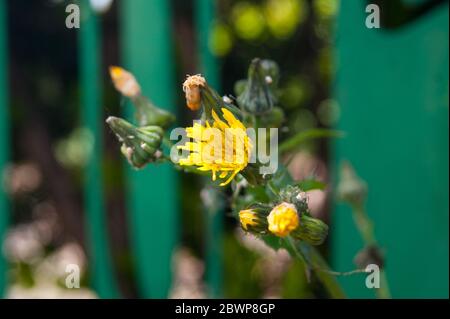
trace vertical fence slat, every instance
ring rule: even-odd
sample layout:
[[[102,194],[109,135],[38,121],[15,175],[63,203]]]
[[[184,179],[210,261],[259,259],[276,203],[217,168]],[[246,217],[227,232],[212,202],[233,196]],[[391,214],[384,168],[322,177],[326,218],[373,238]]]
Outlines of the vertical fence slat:
[[[222,297],[223,267],[223,209],[221,204],[218,202],[214,210],[205,210],[206,226],[206,279],[211,297]],[[219,65],[217,60],[210,50],[209,42],[215,16],[215,1],[207,0],[196,0],[195,13],[196,31],[198,42],[198,49],[200,69],[210,85],[218,90],[220,85],[219,72]],[[221,200],[219,196],[217,200]]]
[[[9,140],[9,113],[8,92],[7,75],[8,71],[7,64],[7,25],[6,4],[6,0],[0,0],[0,244],[3,243],[9,220],[9,208],[7,196],[4,187],[4,170],[10,157],[9,150],[10,145]],[[6,289],[7,273],[7,263],[2,253],[0,253],[0,298],[4,295]]]
[[[137,171],[132,169],[127,165],[127,180],[128,184],[127,197],[130,220],[132,246],[136,264],[137,282],[141,297],[148,298],[164,298],[168,296],[171,283],[171,264],[172,254],[177,240],[178,186],[176,173],[170,165],[164,164],[156,167],[151,165],[142,170]],[[140,83],[143,91],[156,105],[171,111],[175,111],[175,94],[180,90],[180,85],[175,84],[173,74],[172,38],[171,25],[170,2],[165,0],[127,0],[121,1],[122,45],[125,66],[136,76]],[[127,113],[128,117],[132,120],[132,108],[128,104]]]
[[[81,85],[81,102],[82,124],[92,134],[94,145],[84,173],[84,203],[86,214],[86,224],[90,262],[90,275],[93,286],[101,298],[117,298],[118,294],[109,248],[105,213],[102,172],[102,128],[104,123],[102,109],[101,65],[100,58],[101,49],[100,34],[98,18],[91,8],[87,0],[82,0],[81,15],[82,22],[79,35],[79,61]]]
[[[337,23],[336,62],[337,67],[335,95],[340,107],[341,116],[337,127],[347,133],[346,138],[335,140],[333,144],[333,157],[336,164],[349,159],[360,176],[366,180],[369,188],[366,209],[374,223],[376,235],[386,259],[385,268],[393,298],[449,298],[449,226],[449,164],[448,106],[449,48],[449,5],[445,3],[395,30],[365,28],[363,23],[366,18],[365,2],[342,1]],[[363,247],[347,205],[336,205],[333,215],[332,255],[335,269],[347,269],[352,267],[353,256]],[[374,296],[374,289],[367,289],[364,276],[343,276],[339,278],[350,298],[369,298]]]

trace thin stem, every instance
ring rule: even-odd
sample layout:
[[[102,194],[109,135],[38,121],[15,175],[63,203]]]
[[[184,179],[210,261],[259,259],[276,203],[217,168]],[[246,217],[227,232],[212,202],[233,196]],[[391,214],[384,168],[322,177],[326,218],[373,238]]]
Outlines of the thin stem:
[[[310,255],[311,257],[311,261],[316,265],[322,269],[322,271],[318,271],[314,268],[316,275],[326,289],[332,299],[345,299],[346,296],[335,276],[327,272],[331,271],[329,266],[315,247],[311,247]]]
[[[278,194],[278,190],[276,188],[273,184],[272,181],[270,181],[265,185],[267,185],[269,190],[277,197],[279,196]]]
[[[376,245],[376,240],[374,234],[372,222],[370,220],[363,206],[361,205],[352,205],[354,221],[364,241],[367,245]]]
[[[331,298],[336,299],[342,299],[346,298],[345,294],[339,284],[330,268],[326,262],[315,248],[311,246],[310,255],[311,259],[309,262],[302,252],[298,248],[295,244],[294,240],[289,236],[287,241],[291,247],[295,254],[305,265],[307,273],[307,278],[309,282],[309,278],[311,269],[315,271],[317,277],[321,282]],[[311,267],[311,265],[316,265],[318,266]]]
[[[391,299],[391,296],[389,287],[385,271],[383,270],[385,269],[381,269],[380,272],[380,288],[376,290],[377,298],[380,299]]]

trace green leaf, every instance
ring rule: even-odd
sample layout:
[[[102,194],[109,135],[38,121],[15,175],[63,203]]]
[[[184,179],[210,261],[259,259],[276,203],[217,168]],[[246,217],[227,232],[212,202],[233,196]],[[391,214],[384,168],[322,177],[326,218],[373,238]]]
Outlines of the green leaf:
[[[323,182],[313,179],[306,179],[297,183],[297,186],[303,191],[319,190],[323,190],[325,189],[327,185]]]
[[[299,132],[295,135],[282,143],[279,148],[279,152],[284,153],[295,149],[301,144],[313,139],[322,138],[340,138],[344,136],[344,132],[335,130],[326,129],[318,128],[313,128],[315,129],[310,129]]]

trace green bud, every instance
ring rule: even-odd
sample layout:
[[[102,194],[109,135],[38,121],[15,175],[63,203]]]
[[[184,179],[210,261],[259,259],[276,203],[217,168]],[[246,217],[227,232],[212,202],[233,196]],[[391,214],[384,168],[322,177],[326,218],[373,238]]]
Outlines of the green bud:
[[[155,125],[160,127],[165,128],[169,127],[175,120],[175,116],[169,112],[164,110],[157,107],[152,103],[145,97],[141,95],[138,95],[131,98],[132,102],[136,109],[136,118],[140,126],[144,126]]]
[[[367,193],[367,185],[356,173],[353,168],[348,162],[344,162],[341,167],[340,175],[340,180],[337,187],[337,195],[339,199],[352,205],[362,205],[366,199]]]
[[[307,202],[307,197],[305,192],[303,191],[297,186],[296,186],[289,185],[280,190],[280,191],[279,195],[282,201],[294,204],[296,208],[299,213],[308,213],[309,210]]]
[[[239,216],[240,224],[243,230],[257,235],[266,234],[268,231],[268,222],[267,217],[270,212],[270,208],[263,205],[253,205],[251,208],[239,211]]]
[[[325,223],[318,219],[312,217],[305,214],[300,215],[300,220],[298,228],[294,230],[291,234],[294,238],[304,241],[312,245],[318,245],[322,244],[325,240],[328,234],[328,227]]]
[[[247,82],[243,91],[238,97],[237,100],[240,106],[246,111],[253,114],[261,114],[269,112],[277,102],[275,91],[279,76],[279,72],[278,67],[275,62],[268,60],[263,60],[256,58],[251,63],[249,69]]]
[[[161,155],[161,151],[159,150],[164,132],[162,128],[158,126],[145,126],[139,128],[120,118],[114,117],[109,117],[106,121],[118,138],[121,143],[122,141],[121,151],[131,165],[136,168],[141,168],[151,162],[158,160]]]

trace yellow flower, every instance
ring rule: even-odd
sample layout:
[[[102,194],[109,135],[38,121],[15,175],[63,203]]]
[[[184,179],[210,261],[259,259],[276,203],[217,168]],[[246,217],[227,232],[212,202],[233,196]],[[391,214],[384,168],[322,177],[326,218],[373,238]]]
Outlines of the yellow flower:
[[[297,212],[297,210],[294,205],[289,203],[284,202],[273,208],[268,217],[267,218],[269,226],[268,228],[270,232],[280,237],[284,237],[288,235],[292,231],[296,229],[299,225],[299,218]]]
[[[194,111],[199,109],[201,105],[201,98],[200,87],[205,86],[206,82],[205,78],[198,74],[199,75],[188,76],[188,77],[183,84],[183,90],[185,94],[187,105],[190,109]]]
[[[245,210],[241,210],[239,213],[239,216],[241,225],[244,230],[248,230],[248,226],[256,226],[258,223],[258,218],[253,210],[249,209]]]
[[[117,66],[111,66],[109,69],[112,80],[115,87],[122,95],[132,98],[137,96],[141,94],[141,89],[137,81],[133,75],[129,72],[122,68]]]
[[[204,125],[198,123],[194,123],[193,127],[186,128],[187,136],[193,140],[177,148],[191,151],[187,158],[180,159],[179,164],[185,166],[198,166],[197,170],[204,171],[211,171],[213,181],[217,180],[217,173],[219,178],[225,180],[219,186],[224,186],[231,182],[234,177],[248,165],[252,145],[249,136],[247,135],[246,128],[231,112],[224,108],[221,108],[225,121],[221,120],[214,110],[212,110],[213,123],[211,125],[207,120]]]

